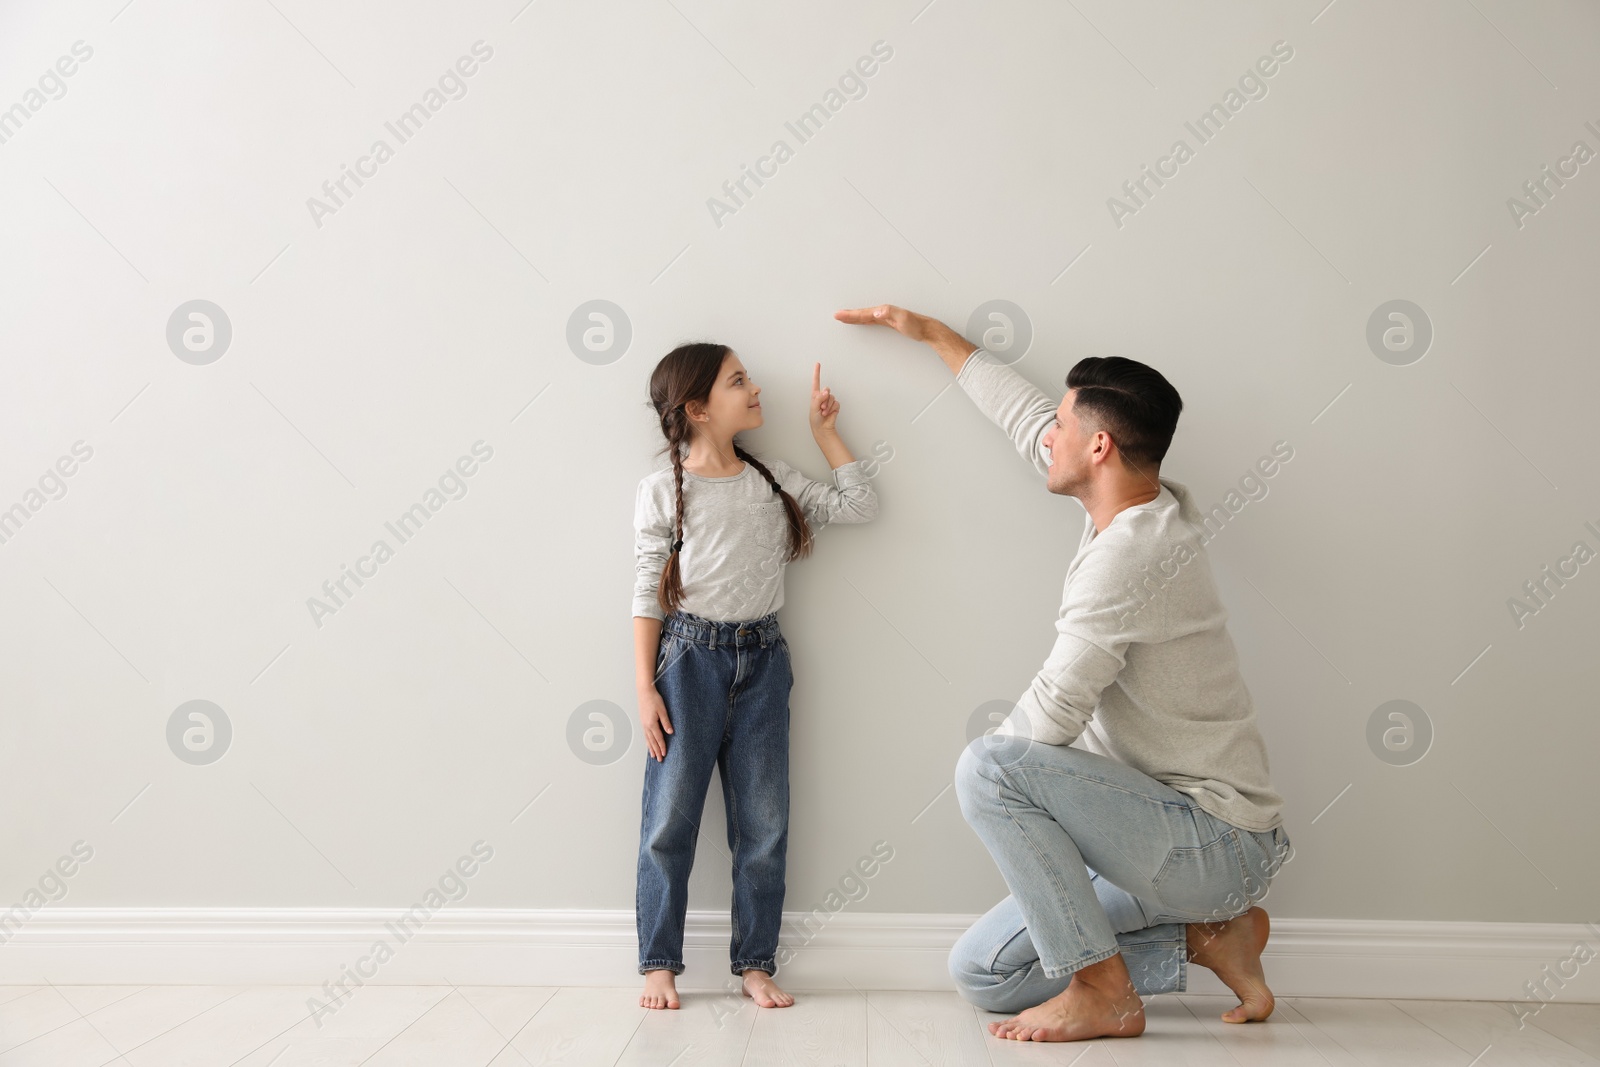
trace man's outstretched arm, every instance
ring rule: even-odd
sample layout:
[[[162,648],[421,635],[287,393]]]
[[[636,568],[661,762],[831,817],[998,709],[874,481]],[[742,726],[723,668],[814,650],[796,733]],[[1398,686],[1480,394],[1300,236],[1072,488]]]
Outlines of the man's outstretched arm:
[[[835,311],[835,318],[846,323],[887,325],[909,338],[927,343],[942,359],[981,412],[1005,432],[1019,452],[1042,475],[1048,476],[1051,461],[1042,439],[1055,423],[1058,404],[1021,375],[998,361],[972,344],[943,322],[891,305]]]

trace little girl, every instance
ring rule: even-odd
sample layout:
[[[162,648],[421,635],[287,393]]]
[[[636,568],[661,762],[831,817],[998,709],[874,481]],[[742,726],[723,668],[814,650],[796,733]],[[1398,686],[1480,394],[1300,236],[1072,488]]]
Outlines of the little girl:
[[[647,976],[640,1006],[677,1009],[688,885],[703,806],[714,765],[722,781],[733,870],[731,971],[743,977],[743,991],[763,1007],[786,1007],[794,1000],[773,981],[784,897],[788,810],[788,700],[794,679],[787,642],[779,630],[776,611],[782,605],[784,564],[810,554],[814,524],[868,522],[878,511],[874,486],[835,430],[839,402],[820,386],[820,364],[815,364],[809,419],[814,438],[834,472],[835,487],[813,481],[777,459],[765,465],[733,440],[737,433],[763,425],[759,392],[736,354],[723,344],[693,343],[676,348],[659,361],[650,378],[650,396],[673,464],[640,480],[635,511],[637,572],[633,603],[640,718],[649,751],[644,778],[636,899],[640,973]]]

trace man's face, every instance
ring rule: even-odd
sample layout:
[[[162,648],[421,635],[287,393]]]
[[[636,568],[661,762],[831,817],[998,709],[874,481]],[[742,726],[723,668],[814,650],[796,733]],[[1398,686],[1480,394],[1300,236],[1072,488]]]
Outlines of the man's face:
[[[1042,440],[1043,445],[1049,452],[1051,461],[1047,479],[1047,488],[1053,494],[1079,496],[1081,490],[1087,487],[1090,473],[1089,459],[1096,447],[1096,435],[1085,435],[1074,410],[1076,390],[1072,389],[1066,393],[1058,407],[1054,426],[1046,432]],[[1103,449],[1106,438],[1102,437],[1099,447]]]
[[[1076,388],[1067,392],[1057,409],[1055,425],[1044,434],[1041,443],[1050,453],[1051,464],[1047,479],[1047,487],[1051,493],[1086,499],[1094,477],[1106,477],[1114,473],[1105,466],[1110,463],[1117,472],[1129,472],[1120,452],[1112,459],[1112,438],[1104,429],[1087,429],[1074,412]],[[1158,485],[1150,476],[1133,471],[1142,481],[1157,489]]]

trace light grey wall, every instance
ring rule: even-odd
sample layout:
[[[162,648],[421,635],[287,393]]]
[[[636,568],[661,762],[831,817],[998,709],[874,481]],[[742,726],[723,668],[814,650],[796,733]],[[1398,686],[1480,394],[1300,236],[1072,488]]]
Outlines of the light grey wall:
[[[5,905],[19,900],[81,839],[94,853],[65,880],[62,905],[406,905],[481,839],[495,851],[466,884],[474,906],[632,907],[643,749],[635,727],[594,765],[569,744],[569,723],[603,700],[632,728],[632,496],[660,441],[643,405],[649,368],[678,341],[711,337],[734,345],[766,391],[767,423],[748,444],[825,477],[803,412],[813,359],[842,400],[841,431],[858,455],[879,450],[880,518],[827,533],[815,558],[791,567],[782,621],[795,651],[789,907],[812,907],[881,839],[895,850],[855,910],[979,912],[1006,889],[946,788],[975,708],[1020,694],[1044,657],[1083,510],[1050,494],[927,351],[890,333],[836,324],[833,309],[891,300],[963,325],[986,300],[1013,301],[1033,333],[1017,369],[1054,396],[1079,357],[1121,353],[1161,368],[1187,403],[1164,473],[1216,506],[1280,440],[1294,454],[1213,540],[1210,552],[1298,851],[1271,897],[1277,915],[1465,920],[1595,921],[1600,875],[1592,839],[1598,563],[1587,563],[1519,626],[1507,602],[1581,543],[1600,551],[1592,403],[1600,163],[1585,163],[1520,223],[1508,201],[1574,150],[1600,151],[1599,13],[1581,2],[1031,3],[728,3],[109,3],[8,5],[0,19],[4,276],[0,507],[23,507],[0,550]],[[729,889],[720,794],[713,788],[691,905],[725,908]],[[568,344],[569,318],[595,298],[622,309],[632,337],[588,362]],[[892,54],[805,144],[784,126],[827,95],[877,41]],[[168,738],[173,715],[191,700],[213,701],[232,727],[191,765]],[[480,42],[492,51],[404,144],[386,128]],[[1187,128],[1278,44],[1291,53],[1205,144]],[[1395,699],[1420,708],[1433,739],[1383,760],[1368,722]],[[1397,353],[1368,343],[1369,321],[1394,299],[1415,304],[1433,337]],[[793,155],[735,212],[716,219],[707,202],[782,139]],[[1107,201],[1184,139],[1194,153],[1142,206],[1116,220]],[[307,603],[382,538],[394,556],[320,622]],[[221,309],[232,340],[192,353],[167,335],[197,299]],[[394,152],[329,213],[307,204],[381,138]],[[442,481],[437,509],[408,543],[384,527]],[[58,87],[45,74],[81,40],[91,52]]]

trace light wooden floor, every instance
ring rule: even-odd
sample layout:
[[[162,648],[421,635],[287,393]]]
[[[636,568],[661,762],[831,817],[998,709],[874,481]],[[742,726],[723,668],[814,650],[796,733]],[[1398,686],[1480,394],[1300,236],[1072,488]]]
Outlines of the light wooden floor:
[[[1256,1067],[1394,1064],[1409,1067],[1600,1063],[1600,1005],[1549,1004],[1521,1031],[1508,1005],[1484,1002],[1282,999],[1270,1021],[1244,1025],[1223,1024],[1216,1016],[1233,1002],[1220,997],[1182,995],[1151,998],[1147,1007],[1147,1031],[1141,1038],[1072,1045],[1023,1044],[991,1038],[983,1024],[1001,1016],[978,1012],[953,993],[797,991],[793,1007],[765,1010],[712,993],[685,993],[678,1011],[651,1011],[637,1006],[638,988],[368,986],[356,990],[320,1028],[310,1019],[312,989],[295,987],[66,986],[0,987],[0,1067],[225,1067],[334,1067],[338,1065],[456,1067],[547,1065],[686,1067],[749,1065],[952,1065],[1075,1064],[1079,1067]]]

